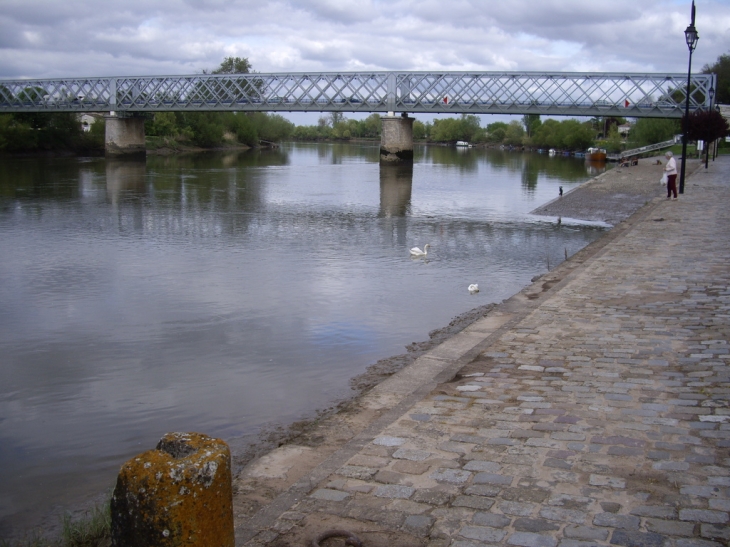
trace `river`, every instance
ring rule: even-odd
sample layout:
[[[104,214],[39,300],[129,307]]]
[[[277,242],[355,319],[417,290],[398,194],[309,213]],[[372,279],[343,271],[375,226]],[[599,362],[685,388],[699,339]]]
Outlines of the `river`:
[[[164,432],[197,431],[222,438],[240,449],[266,429],[313,417],[316,411],[350,395],[349,381],[379,359],[404,352],[406,344],[427,339],[429,333],[471,308],[503,300],[604,233],[606,226],[529,215],[530,211],[591,177],[581,160],[498,150],[416,147],[413,167],[379,166],[379,145],[375,144],[286,144],[274,150],[149,157],[144,161],[106,160],[102,158],[2,158],[0,169],[0,537],[16,536],[31,527],[57,522],[59,512],[77,508],[112,488],[120,465],[135,454],[153,448]],[[431,245],[426,259],[410,259],[409,247]],[[477,282],[481,291],[470,295],[467,286]]]

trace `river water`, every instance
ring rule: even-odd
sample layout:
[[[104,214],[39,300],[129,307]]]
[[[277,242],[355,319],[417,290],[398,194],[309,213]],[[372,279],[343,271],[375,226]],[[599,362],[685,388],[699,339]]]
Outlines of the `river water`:
[[[406,344],[427,339],[429,331],[445,326],[453,317],[478,306],[501,301],[605,232],[605,226],[529,215],[530,211],[591,177],[581,160],[495,150],[417,147],[412,168],[379,166],[379,145],[287,144],[276,150],[155,157],[140,161],[114,161],[101,158],[4,158],[0,164],[0,538],[57,519],[58,512],[77,507],[112,487],[122,462],[153,447],[166,431],[199,431],[242,447],[265,428],[306,418],[350,394],[349,381],[379,359],[404,352]],[[410,259],[409,247],[431,244],[427,259]],[[480,293],[468,294],[470,283],[479,283]]]

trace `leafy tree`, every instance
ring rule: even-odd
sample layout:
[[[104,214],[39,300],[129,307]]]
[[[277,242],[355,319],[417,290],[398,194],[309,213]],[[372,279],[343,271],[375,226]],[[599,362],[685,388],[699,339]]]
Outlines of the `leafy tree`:
[[[149,127],[145,122],[145,130],[146,134],[161,136],[168,136],[173,137],[180,133],[177,124],[177,120],[174,113],[168,112],[158,112],[154,114]]]
[[[640,118],[633,127],[630,132],[630,138],[632,142],[639,146],[643,146],[666,141],[672,139],[674,135],[681,132],[679,120],[675,120],[664,118]]]
[[[416,119],[413,124],[413,136],[414,140],[424,140],[427,138],[426,125],[422,122]]]
[[[213,70],[211,74],[246,74],[250,73],[252,67],[248,59],[249,58],[231,57],[226,57],[221,63],[218,68]]]
[[[609,153],[616,153],[621,151],[622,147],[622,141],[617,126],[612,126],[609,131],[608,136],[606,140],[603,145]]]
[[[688,118],[683,117],[683,124],[686,123],[687,131],[687,136],[689,140],[702,140],[707,142],[711,142],[724,137],[728,135],[730,128],[726,119],[715,109],[710,111],[696,111],[690,114]]]
[[[562,148],[570,150],[583,150],[591,146],[594,141],[594,132],[591,126],[590,122],[583,123],[570,119],[562,122],[560,127]]]
[[[541,125],[540,115],[536,114],[527,114],[523,115],[522,122],[525,127],[526,132],[528,137],[531,137],[536,129]]]
[[[503,142],[508,145],[517,146],[521,145],[523,138],[525,134],[525,131],[521,123],[515,120],[510,122],[507,128]]]
[[[717,75],[717,87],[714,102],[721,104],[730,104],[730,54],[721,54],[713,65],[705,65],[702,69],[702,73],[708,74],[713,73]]]
[[[459,140],[470,141],[474,141],[483,133],[481,129],[478,116],[463,114],[460,118],[447,118],[438,120],[434,120],[431,135],[432,140],[438,142],[454,142]]]

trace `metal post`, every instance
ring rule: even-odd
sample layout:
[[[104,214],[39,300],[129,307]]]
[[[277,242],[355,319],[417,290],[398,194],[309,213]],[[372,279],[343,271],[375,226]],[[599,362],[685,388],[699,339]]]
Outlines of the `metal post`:
[[[697,31],[694,25],[695,21],[695,6],[693,0],[692,4],[691,19],[691,23],[685,31],[685,36],[689,51],[689,58],[685,108],[685,113],[683,127],[682,150],[682,157],[679,187],[679,193],[684,194],[684,187],[686,167],[687,143],[687,136],[689,109],[690,94],[692,54],[699,38]]]

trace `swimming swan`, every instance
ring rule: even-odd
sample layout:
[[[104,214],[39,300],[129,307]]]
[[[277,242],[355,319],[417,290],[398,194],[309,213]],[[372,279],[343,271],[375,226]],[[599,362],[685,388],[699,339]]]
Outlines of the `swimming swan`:
[[[468,290],[470,293],[474,293],[479,292],[479,288],[478,284],[471,284],[468,286]]]
[[[421,248],[415,247],[410,249],[410,255],[413,257],[423,257],[427,256],[427,253],[430,246],[430,244],[426,244],[423,250],[419,249]]]

